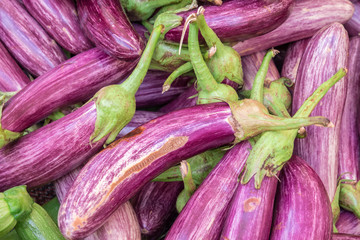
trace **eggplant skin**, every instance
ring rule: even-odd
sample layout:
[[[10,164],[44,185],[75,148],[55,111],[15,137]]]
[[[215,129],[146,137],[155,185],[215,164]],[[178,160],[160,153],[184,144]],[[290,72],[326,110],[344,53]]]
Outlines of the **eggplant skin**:
[[[360,30],[360,2],[357,0],[351,0],[354,6],[354,13],[349,21],[347,21],[344,25],[349,34],[349,36],[359,36]]]
[[[294,155],[285,166],[280,174],[276,198],[271,236],[270,240],[286,239],[290,239],[294,240],[298,239],[317,240],[321,239],[326,240],[330,240],[333,228],[332,223],[332,213],[330,201],[323,183],[314,170],[303,160],[297,156]]]
[[[339,233],[333,233],[332,236],[332,238],[330,239],[335,240],[360,240],[360,236],[358,235],[343,234]]]
[[[35,76],[39,76],[43,74],[66,60],[65,56],[61,49],[57,44],[30,15],[19,2],[14,0],[15,1],[0,1],[0,39],[18,62],[32,74]]]
[[[95,43],[99,47],[109,54],[120,59],[130,60],[131,59],[136,59],[140,57],[145,45],[143,41],[135,31],[124,12],[118,0],[80,0],[76,2],[81,25],[84,30],[87,37]]]
[[[231,0],[225,2],[220,6],[214,6],[210,5],[204,6],[205,10],[205,20],[209,26],[223,42],[231,42],[240,41],[264,34],[274,29],[286,20],[289,14],[293,0],[276,0],[270,1],[248,0]],[[183,27],[185,26],[181,25],[169,31],[165,36],[165,39],[176,42],[180,42]],[[192,13],[197,11],[193,10],[178,14],[185,20]],[[188,39],[188,31],[187,31],[184,39]]]
[[[40,24],[47,32],[49,35],[55,39],[57,43],[70,52],[74,54],[80,53],[93,47],[92,43],[85,35],[81,29],[80,24],[77,13],[75,4],[73,0],[54,0],[50,1],[36,0],[22,0],[26,8],[30,13]]]

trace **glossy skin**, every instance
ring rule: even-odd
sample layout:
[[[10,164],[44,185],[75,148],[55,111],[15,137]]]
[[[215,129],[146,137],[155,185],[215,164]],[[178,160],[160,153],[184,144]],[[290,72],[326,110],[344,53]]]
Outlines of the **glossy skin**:
[[[140,57],[144,47],[144,43],[135,31],[123,11],[119,1],[115,0],[81,0],[76,2],[81,25],[84,30],[87,37],[93,41],[96,45],[112,56],[122,59],[135,59]]]
[[[344,25],[349,34],[349,36],[358,36],[360,32],[360,4],[359,0],[351,0],[354,6],[354,13],[349,21],[347,21]]]
[[[75,4],[73,0],[54,0],[50,1],[30,0],[23,0],[24,5],[29,12],[40,24],[47,32],[51,37],[55,39],[57,43],[70,52],[74,54],[80,53],[93,47],[92,43],[90,41],[85,35],[80,27],[80,25],[77,13]]]
[[[149,181],[168,168],[184,159],[188,158],[206,150],[232,142],[234,138],[234,124],[230,108],[225,104],[207,104],[176,111],[153,120],[141,126],[115,142],[95,156],[85,166],[71,188],[59,212],[59,225],[62,232],[67,238],[79,238],[87,236],[100,227],[118,206],[128,200],[143,186]]]
[[[354,8],[351,2],[347,0],[294,0],[291,12],[289,16],[279,27],[272,31],[263,35],[256,37],[237,43],[233,48],[242,56],[250,54],[261,50],[265,50],[270,48],[276,46],[310,37],[323,27],[335,22],[344,23],[349,19],[350,19],[354,11]],[[343,14],[339,14],[340,11]]]
[[[324,239],[331,240],[332,226],[332,215],[330,202],[323,184],[318,176],[306,162],[297,156],[293,155],[292,159],[285,165],[280,175],[280,180],[276,198],[271,237],[270,240],[285,239],[306,239],[311,240]]]
[[[292,4],[293,0],[282,0],[268,1],[250,0],[236,1],[238,0],[232,0],[223,3],[221,6],[216,6],[208,5],[204,6],[205,10],[205,19],[209,26],[223,42],[233,42],[248,39],[268,32],[279,26],[288,17],[290,8]],[[180,42],[181,33],[184,26],[182,25],[169,31],[166,35],[166,39],[171,41]],[[197,11],[193,10],[178,14],[184,18],[184,20],[192,13]],[[187,39],[188,31],[187,32],[184,39]]]
[[[239,183],[238,178],[245,164],[246,160],[252,146],[246,141],[238,144],[228,151],[221,160],[211,172],[192,196],[183,209],[173,224],[166,237],[165,240],[182,239],[194,240],[199,239],[205,239],[209,240],[214,239],[219,239],[223,224],[225,219],[228,206]]]
[[[19,91],[29,83],[30,83],[30,80],[25,74],[15,61],[1,42],[0,43],[0,91],[8,92],[15,91]]]
[[[333,199],[337,185],[338,171],[338,159],[341,121],[343,109],[345,103],[347,84],[347,76],[346,76],[329,90],[326,95],[315,108],[311,115],[314,116],[327,116],[334,124],[335,128],[326,129],[307,127],[307,138],[295,141],[294,153],[308,162],[321,178],[327,190],[330,199]],[[349,40],[345,28],[340,23],[334,23],[329,26],[324,28],[316,33],[309,42],[301,60],[298,72],[293,97],[292,110],[294,114],[303,103],[319,85],[328,79],[342,67],[348,69],[348,56]]]
[[[33,76],[38,76],[43,74],[66,60],[64,53],[56,43],[30,15],[18,1],[0,1],[0,38],[9,51],[23,67],[27,69]]]
[[[118,83],[128,75],[133,69],[137,62],[127,62],[111,57],[98,48],[93,48],[70,59],[38,78],[29,84],[9,100],[4,107],[1,121],[2,128],[17,132],[21,132],[32,125],[46,117],[54,111],[59,108],[87,100],[95,94],[99,89],[110,84]]]

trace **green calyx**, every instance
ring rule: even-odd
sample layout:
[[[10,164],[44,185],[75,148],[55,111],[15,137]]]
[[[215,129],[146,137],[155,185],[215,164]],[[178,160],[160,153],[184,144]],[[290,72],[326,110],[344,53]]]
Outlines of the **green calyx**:
[[[10,210],[11,215],[18,221],[22,221],[24,219],[30,214],[32,210],[32,206],[34,202],[33,200],[28,193],[26,189],[26,186],[22,185],[20,186],[14,187],[3,192],[4,196],[4,199],[8,205]]]
[[[12,215],[9,206],[6,201],[4,193],[0,193],[0,237],[4,236],[12,230],[15,226],[17,222],[13,215],[12,217]]]
[[[176,207],[178,212],[182,212],[181,211],[186,204],[187,202],[195,191],[196,190],[196,186],[192,177],[192,173],[190,165],[187,161],[182,161],[180,166],[180,170],[182,175],[182,177],[184,184],[184,188],[177,198]]]
[[[163,31],[162,32],[161,38],[164,39],[165,34],[170,30],[178,26],[180,26],[183,19],[183,18],[173,13],[161,13],[156,19],[154,24],[154,28],[158,27],[156,26],[162,25],[165,27]]]
[[[264,105],[266,106],[270,113],[279,116],[286,117],[290,117],[289,111],[290,111],[292,101],[292,97],[290,92],[288,89],[292,84],[291,79],[281,78],[280,79],[273,81],[269,83],[265,82],[264,93]]]
[[[195,0],[181,0],[180,2],[171,4],[164,6],[158,10],[156,14],[152,17],[151,16],[150,22],[154,22],[157,17],[161,14],[167,12],[173,13],[177,13],[190,10],[197,7],[197,1]]]
[[[119,85],[113,85],[107,86],[99,90],[90,101],[95,101],[97,114],[94,131],[90,137],[90,142],[95,142],[99,141],[105,137],[107,137],[105,144],[111,143],[116,137],[121,130],[132,118],[135,112],[136,108],[135,95],[145,76],[149,67],[153,53],[160,36],[164,29],[164,25],[160,25],[155,27],[139,61],[138,64],[132,73],[124,82]]]
[[[349,211],[353,212],[356,217],[360,219],[360,180],[359,182],[351,181],[347,181],[345,182],[341,182],[340,184],[340,188],[339,203],[342,208]]]

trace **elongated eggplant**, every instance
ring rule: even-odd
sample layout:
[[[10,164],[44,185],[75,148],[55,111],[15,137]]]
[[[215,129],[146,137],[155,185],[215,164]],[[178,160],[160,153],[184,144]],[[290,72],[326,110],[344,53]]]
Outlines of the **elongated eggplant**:
[[[339,175],[346,179],[359,180],[359,161],[360,157],[359,140],[359,130],[358,121],[356,120],[359,113],[358,106],[360,98],[360,73],[359,69],[360,65],[360,37],[354,37],[350,39],[349,46],[349,59],[348,80],[346,98],[342,115],[340,135],[339,156]]]
[[[78,17],[75,4],[73,0],[64,0],[46,1],[34,0],[36,1],[28,0],[23,0],[24,4],[26,8],[30,13],[41,25],[45,29],[49,35],[55,39],[57,43],[70,52],[74,54],[77,54],[89,49],[92,48],[92,44],[88,38],[85,35],[80,27],[80,23]]]
[[[239,183],[238,178],[249,154],[251,146],[247,141],[238,144],[228,151],[192,196],[178,216],[168,233],[165,239],[169,240],[176,239],[219,239],[220,235],[225,219],[228,206]]]
[[[288,17],[292,0],[283,0],[269,1],[248,0],[242,1],[232,0],[223,3],[221,6],[204,6],[206,10],[206,14],[205,19],[209,26],[223,42],[231,42],[243,40],[256,36],[264,34],[278,27]],[[168,40],[176,42],[180,42],[183,26],[182,25],[168,32],[165,37]],[[192,13],[196,12],[196,10],[195,10],[177,14],[185,19]],[[187,39],[187,33],[184,38]]]
[[[64,53],[56,43],[30,15],[18,1],[0,1],[0,38],[10,52],[22,66],[35,76],[38,76],[43,74],[66,60]]]
[[[119,207],[111,216],[107,222],[99,229],[94,233],[84,240],[100,240],[123,239],[127,239],[140,240],[141,236],[139,223],[135,212],[130,202],[126,202]],[[55,184],[56,193],[58,197],[60,202],[62,202],[81,169],[81,166],[56,181]]]
[[[356,235],[360,235],[360,221],[353,213],[346,211],[341,211],[340,216],[337,222],[336,221],[336,226],[338,230],[339,233],[350,234]]]
[[[0,91],[9,92],[21,90],[24,87],[29,83],[30,83],[30,80],[25,74],[12,57],[8,52],[1,42],[0,43]]]
[[[124,12],[119,1],[115,0],[79,0],[77,3],[77,7],[81,24],[88,38],[92,40],[95,44],[106,52],[115,57],[122,59],[135,59],[140,57],[144,47],[144,44],[142,40],[137,34],[131,25]]]
[[[274,30],[268,33],[237,43],[233,48],[242,56],[247,55],[262,50],[264,50],[287,43],[310,37],[316,33],[320,29],[325,26],[335,22],[344,23],[351,18],[354,11],[354,8],[352,4],[349,0],[294,0],[294,4],[291,13],[284,23]],[[339,14],[340,11],[343,14]]]
[[[350,36],[358,36],[360,32],[360,2],[357,0],[351,0],[354,6],[354,13],[352,16],[344,25]]]
[[[360,239],[360,236],[358,235],[341,234],[338,233],[333,233],[332,236],[332,238],[330,239],[335,240],[355,240]]]
[[[317,174],[304,160],[294,155],[290,161],[285,165],[280,175],[280,180],[276,197],[274,215],[271,235],[270,239],[307,239],[311,240],[322,239],[331,239],[332,227],[332,215],[330,201],[324,186]]]
[[[311,115],[323,114],[330,117],[336,126],[328,131],[324,131],[310,127],[307,128],[307,138],[295,141],[294,153],[308,162],[313,169],[318,173],[324,184],[331,200],[333,199],[336,190],[338,174],[338,160],[341,120],[346,97],[347,77],[345,77],[331,89],[316,107]],[[310,40],[304,53],[299,67],[294,91],[292,107],[293,113],[298,110],[303,101],[309,97],[316,87],[328,79],[341,68],[348,68],[348,57],[349,41],[347,33],[342,24],[334,23],[317,32]]]

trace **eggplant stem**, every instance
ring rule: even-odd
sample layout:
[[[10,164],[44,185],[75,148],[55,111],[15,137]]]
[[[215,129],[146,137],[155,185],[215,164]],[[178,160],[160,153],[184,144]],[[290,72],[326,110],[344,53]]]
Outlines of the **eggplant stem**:
[[[186,62],[186,63],[177,68],[176,70],[172,72],[166,80],[163,85],[162,92],[163,93],[169,90],[171,86],[172,83],[180,76],[193,70],[193,66],[192,66],[191,62]]]
[[[179,45],[179,54],[180,56],[181,52],[182,47],[185,34],[188,27],[190,23],[190,22],[195,21],[196,21],[196,15],[197,14],[193,13],[189,15],[185,21],[184,27],[182,31],[181,37]]]

